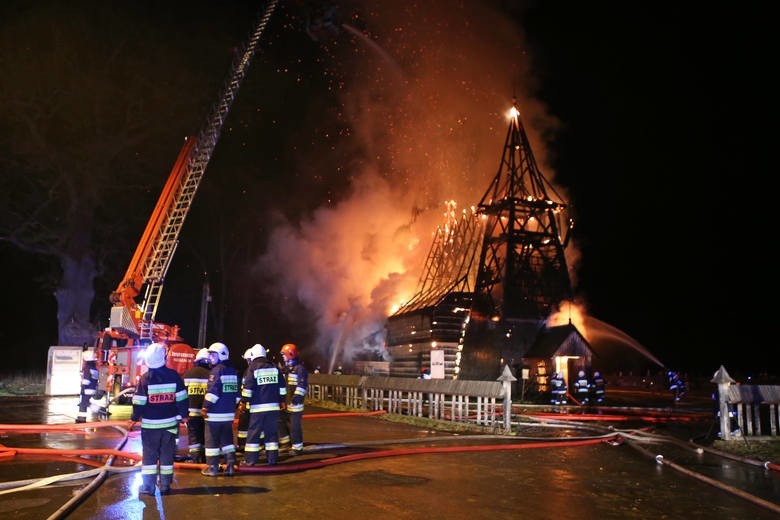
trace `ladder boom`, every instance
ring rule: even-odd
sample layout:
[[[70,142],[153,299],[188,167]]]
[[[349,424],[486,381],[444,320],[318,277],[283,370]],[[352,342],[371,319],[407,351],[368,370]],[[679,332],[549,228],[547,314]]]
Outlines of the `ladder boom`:
[[[180,153],[125,275],[118,288],[110,297],[114,305],[124,307],[122,312],[112,312],[112,328],[126,328],[131,320],[137,330],[128,332],[139,334],[142,342],[154,340],[154,321],[166,274],[177,246],[180,232],[231,107],[257,48],[258,43],[279,0],[272,0],[267,3],[242,52],[236,54],[227,79],[222,88],[217,102],[213,105],[204,125],[197,137],[188,138]],[[135,299],[146,285],[142,303],[138,305]],[[120,323],[113,323],[115,315],[123,318]]]

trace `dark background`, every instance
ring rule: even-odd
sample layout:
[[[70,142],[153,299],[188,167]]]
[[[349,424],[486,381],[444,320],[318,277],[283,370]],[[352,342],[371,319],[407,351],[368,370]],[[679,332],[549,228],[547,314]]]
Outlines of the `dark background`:
[[[756,190],[767,164],[761,162],[766,146],[767,84],[766,52],[768,48],[760,12],[735,8],[724,2],[704,3],[579,4],[559,10],[540,1],[525,24],[542,77],[542,96],[566,125],[556,146],[560,182],[573,188],[578,215],[577,231],[582,240],[581,290],[587,295],[590,312],[632,335],[668,365],[707,375],[721,364],[742,374],[765,370],[777,375],[778,350],[772,341],[766,313],[771,306],[767,292],[772,276],[760,251],[768,236],[767,206]]]
[[[774,199],[769,191],[770,165],[758,159],[767,146],[769,61],[761,13],[721,1],[699,5],[554,2],[481,2],[493,5],[516,24],[525,41],[524,58],[530,61],[536,97],[559,122],[547,145],[547,157],[576,212],[576,243],[582,254],[574,282],[590,314],[630,335],[670,367],[710,375],[722,364],[736,374],[778,373],[777,347],[771,332],[773,275],[768,217]],[[259,59],[258,69],[300,65],[305,86],[294,92],[286,79],[274,84],[253,70],[242,89],[182,234],[180,248],[166,282],[165,303],[157,319],[181,324],[186,336],[196,337],[202,274],[221,270],[211,245],[236,235],[249,245],[240,254],[261,255],[273,221],[246,217],[245,206],[282,205],[288,217],[304,213],[343,188],[349,179],[330,178],[328,184],[289,172],[301,159],[294,156],[328,124],[310,124],[316,107],[328,112],[330,79],[322,75],[323,43],[305,34],[306,14],[322,12],[322,5],[339,7],[344,20],[360,3],[290,2],[272,26],[274,46]],[[35,370],[44,366],[47,347],[57,343],[54,301],[46,274],[56,263],[0,243],[5,305],[0,326],[7,364]],[[225,71],[226,41],[240,41],[256,9],[256,2],[227,2],[225,9],[214,10],[215,2],[195,2],[183,13],[179,2],[175,7],[146,4],[149,23],[181,28],[181,32],[157,31],[157,38],[180,38],[189,31],[203,39],[197,52],[212,51],[204,60],[193,60],[193,74],[206,76],[212,68],[217,79]],[[282,306],[266,296],[254,296],[252,315],[270,344],[282,343],[292,333],[311,341],[310,327],[279,313]],[[168,168],[177,154],[181,136],[194,131],[205,112],[202,101],[209,96],[212,78],[200,85],[200,98],[194,96],[189,115],[172,123],[170,140],[154,144],[169,152]],[[252,164],[273,153],[273,166],[260,187],[241,182],[226,182],[231,161]],[[128,237],[137,236],[156,197],[152,186],[149,199],[139,203]],[[224,319],[223,337],[246,338],[246,320]],[[96,281],[96,301],[106,298],[117,282],[116,271]],[[217,299],[223,316],[247,312],[246,303],[234,298],[229,304]],[[259,116],[251,100],[272,98]],[[119,262],[128,260],[135,243],[129,237]],[[0,11],[6,21],[16,13],[13,1]],[[72,10],[88,9],[89,3],[74,2]],[[410,3],[405,12],[414,17],[416,3]],[[496,142],[495,165],[500,160],[500,141]],[[507,97],[512,86],[496,86]],[[97,302],[96,315],[108,312]],[[0,81],[13,81],[13,71]]]

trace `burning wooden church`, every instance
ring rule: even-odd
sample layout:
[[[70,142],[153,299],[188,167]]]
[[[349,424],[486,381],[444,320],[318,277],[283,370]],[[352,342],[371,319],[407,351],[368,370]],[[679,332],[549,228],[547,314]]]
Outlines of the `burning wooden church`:
[[[547,320],[560,303],[571,299],[571,285],[565,255],[573,224],[567,210],[567,204],[543,175],[536,162],[516,105],[512,109],[500,167],[478,205],[456,214],[453,203],[447,222],[437,231],[414,296],[387,319],[386,344],[391,357],[390,376],[417,377],[422,367],[430,367],[433,378],[484,380],[497,378],[505,363],[515,367],[523,364],[530,350],[544,335]],[[558,356],[569,355],[554,348],[550,352]],[[556,362],[549,358],[550,371]]]

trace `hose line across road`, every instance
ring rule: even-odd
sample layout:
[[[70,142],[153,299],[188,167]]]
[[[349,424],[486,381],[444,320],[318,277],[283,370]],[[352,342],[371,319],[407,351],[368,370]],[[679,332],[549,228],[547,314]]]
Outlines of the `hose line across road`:
[[[446,514],[453,518],[488,518],[516,516],[524,504],[536,504],[523,515],[528,518],[645,518],[649,516],[695,516],[708,511],[729,517],[774,518],[780,506],[780,485],[775,468],[751,461],[734,461],[662,433],[666,422],[650,420],[635,428],[617,429],[623,418],[599,414],[601,421],[572,414],[526,414],[513,427],[512,435],[454,433],[382,419],[383,412],[334,412],[309,406],[304,417],[304,451],[295,457],[283,450],[278,465],[238,466],[236,477],[205,477],[200,474],[201,464],[175,462],[175,482],[170,496],[139,498],[140,430],[127,431],[127,421],[105,421],[82,424],[64,423],[21,423],[0,425],[0,513],[12,513],[14,518],[147,518],[155,509],[159,517],[183,517],[195,509],[204,518],[217,517],[221,513],[214,496],[230,495],[231,507],[252,512],[264,494],[274,497],[274,507],[263,512],[265,518],[284,518],[307,511],[321,518],[343,518],[345,514],[383,518],[418,518]],[[728,460],[729,469],[718,475],[719,460]],[[630,444],[639,458],[619,447]],[[735,462],[741,476],[734,481]],[[673,471],[658,473],[659,466]]]

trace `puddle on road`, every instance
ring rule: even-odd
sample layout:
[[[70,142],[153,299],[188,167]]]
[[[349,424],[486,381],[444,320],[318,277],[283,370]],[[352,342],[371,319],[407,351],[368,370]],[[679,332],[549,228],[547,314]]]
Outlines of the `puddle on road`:
[[[414,486],[426,483],[430,480],[422,477],[415,476],[396,474],[383,471],[371,471],[369,472],[363,472],[355,474],[350,478],[360,481],[361,484],[365,485],[388,486],[386,485],[405,486]]]
[[[51,500],[47,498],[25,499],[14,498],[12,499],[5,499],[0,502],[0,513],[5,513],[14,512],[26,509],[40,507],[48,504]]]

